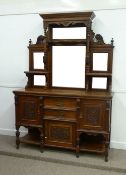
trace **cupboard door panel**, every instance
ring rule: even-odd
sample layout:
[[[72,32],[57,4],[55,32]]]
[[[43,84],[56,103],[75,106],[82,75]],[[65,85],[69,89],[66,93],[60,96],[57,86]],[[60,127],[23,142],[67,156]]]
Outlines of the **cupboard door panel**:
[[[70,123],[64,122],[48,121],[49,120],[45,121],[45,143],[50,145],[54,145],[64,147],[71,147],[75,146],[75,125]]]
[[[41,111],[39,101],[39,97],[35,97],[29,96],[31,97],[25,96],[18,96],[17,105],[16,120],[16,124],[35,124],[33,125],[37,124],[41,124]]]
[[[81,128],[95,130],[104,130],[104,126],[106,125],[105,121],[107,120],[105,120],[106,114],[105,116],[106,108],[106,103],[104,101],[100,100],[85,100],[87,101],[83,101],[81,105],[81,112],[79,122],[79,127]]]

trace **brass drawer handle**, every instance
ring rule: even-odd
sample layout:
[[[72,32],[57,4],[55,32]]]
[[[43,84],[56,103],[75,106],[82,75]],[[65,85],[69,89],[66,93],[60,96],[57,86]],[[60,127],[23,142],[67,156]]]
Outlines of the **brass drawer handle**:
[[[83,118],[83,116],[84,115],[80,114],[80,118]]]
[[[56,106],[60,107],[64,107],[64,103],[65,102],[61,101],[57,103]]]
[[[64,111],[59,111],[59,115],[62,119],[64,116]]]

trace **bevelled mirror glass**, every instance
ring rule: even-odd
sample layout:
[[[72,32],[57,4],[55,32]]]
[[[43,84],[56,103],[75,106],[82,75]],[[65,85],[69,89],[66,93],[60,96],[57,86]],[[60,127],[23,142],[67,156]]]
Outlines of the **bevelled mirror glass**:
[[[53,39],[86,39],[86,27],[69,27],[67,28],[53,28]]]
[[[41,75],[34,75],[34,86],[45,86],[45,76]]]
[[[42,52],[34,52],[33,55],[33,69],[44,69],[44,65],[43,60],[44,53]]]
[[[93,71],[107,71],[108,63],[108,53],[93,53]]]
[[[53,77],[52,81],[52,85],[54,86],[61,87],[67,87],[84,88],[85,86],[85,62],[86,46],[53,46],[52,49],[52,62],[53,60],[52,67],[52,77]]]
[[[103,78],[99,77],[93,77],[92,80],[92,88],[95,89],[106,89],[107,87],[107,78],[101,77]]]

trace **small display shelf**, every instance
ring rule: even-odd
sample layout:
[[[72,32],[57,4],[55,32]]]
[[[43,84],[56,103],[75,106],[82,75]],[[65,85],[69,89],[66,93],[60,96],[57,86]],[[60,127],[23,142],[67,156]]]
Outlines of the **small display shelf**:
[[[84,45],[82,44],[86,45],[86,41],[87,43],[86,39],[55,39],[51,40],[47,43],[50,45],[63,45],[61,44],[65,45],[63,44],[68,45],[75,45],[73,44],[77,45],[75,44],[80,45]]]
[[[111,77],[112,75],[112,73],[100,72],[89,72],[91,73],[86,73],[87,76],[96,77]]]
[[[94,135],[89,135],[86,133],[82,133],[80,136],[80,150],[82,151],[95,152],[100,153],[104,153],[105,151],[104,137],[100,134]]]
[[[32,134],[29,134],[25,135],[25,136],[20,138],[20,142],[23,143],[32,144],[36,145],[40,145],[40,137],[37,135]]]

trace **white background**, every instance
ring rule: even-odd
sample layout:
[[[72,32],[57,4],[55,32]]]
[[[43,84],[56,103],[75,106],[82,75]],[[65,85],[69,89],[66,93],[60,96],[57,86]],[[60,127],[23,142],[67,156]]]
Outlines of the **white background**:
[[[71,11],[77,11],[94,10],[96,17],[93,22],[93,28],[94,32],[102,34],[104,39],[106,43],[110,43],[111,38],[114,37],[114,45],[115,45],[113,61],[113,82],[112,86],[114,97],[113,96],[112,117],[111,147],[117,148],[126,149],[126,79],[125,81],[126,73],[126,47],[125,43],[126,39],[126,1],[122,0],[81,0],[75,1],[77,0],[35,0],[37,1],[29,0],[30,1],[22,0],[23,1],[15,0],[0,0],[0,67],[0,134],[5,134],[14,135],[15,129],[14,101],[14,97],[12,91],[26,85],[26,79],[24,71],[28,70],[28,48],[27,50],[28,40],[31,38],[34,44],[38,35],[43,34],[42,25],[42,20],[38,14],[39,13],[45,13]]]

